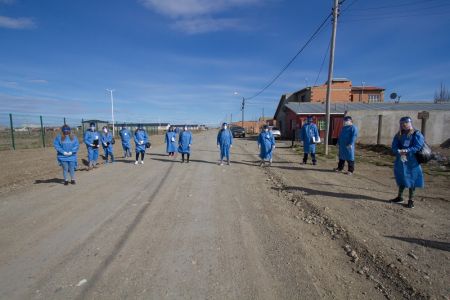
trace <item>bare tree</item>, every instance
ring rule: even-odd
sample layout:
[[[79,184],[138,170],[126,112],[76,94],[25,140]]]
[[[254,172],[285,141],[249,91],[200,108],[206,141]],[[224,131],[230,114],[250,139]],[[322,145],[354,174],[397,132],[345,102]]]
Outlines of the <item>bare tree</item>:
[[[440,88],[439,90],[435,92],[434,102],[437,103],[450,103],[450,93],[449,91],[443,83],[441,82]]]

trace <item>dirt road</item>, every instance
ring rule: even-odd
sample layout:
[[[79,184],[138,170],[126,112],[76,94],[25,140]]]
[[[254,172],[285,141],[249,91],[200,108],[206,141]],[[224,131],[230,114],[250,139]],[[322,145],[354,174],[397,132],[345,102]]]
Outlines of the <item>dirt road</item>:
[[[49,180],[32,188],[7,194],[0,199],[0,299],[218,299],[384,299],[387,291],[379,282],[356,272],[355,264],[342,248],[342,244],[301,219],[297,207],[285,198],[285,186],[269,171],[255,166],[256,143],[251,140],[235,140],[231,166],[217,166],[218,153],[215,144],[216,131],[195,135],[191,163],[183,164],[166,156],[162,145],[154,147],[143,165],[134,166],[133,161],[122,161],[88,172],[78,172],[78,185],[67,187]],[[389,297],[398,298],[403,297],[401,289],[389,288]],[[283,167],[287,162],[280,161],[273,166]]]

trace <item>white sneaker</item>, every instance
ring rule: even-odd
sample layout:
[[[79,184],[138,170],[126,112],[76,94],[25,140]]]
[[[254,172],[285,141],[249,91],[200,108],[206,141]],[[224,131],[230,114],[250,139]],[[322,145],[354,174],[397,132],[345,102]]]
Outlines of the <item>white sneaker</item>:
[[[139,162],[142,164],[144,164],[144,161]]]
[[[135,165],[138,165],[138,161],[135,161]]]

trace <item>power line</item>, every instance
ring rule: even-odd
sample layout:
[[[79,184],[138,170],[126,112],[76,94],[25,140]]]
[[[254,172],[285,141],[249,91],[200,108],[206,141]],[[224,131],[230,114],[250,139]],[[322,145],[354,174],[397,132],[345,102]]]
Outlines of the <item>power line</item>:
[[[408,6],[406,7],[411,7],[417,4],[424,4],[424,1],[422,0],[413,2],[405,3],[400,3],[402,4],[397,3],[393,5],[380,6],[376,7],[359,8],[353,9],[353,11],[357,11],[374,10],[384,9],[388,8],[388,9],[392,8],[403,7]],[[430,4],[430,2],[436,1],[440,1],[438,0],[428,0],[426,4]]]
[[[303,51],[316,37],[323,28],[328,20],[330,19],[331,15],[331,13],[327,15],[327,16],[314,32],[311,36],[307,41],[300,49],[291,59],[281,70],[266,86],[252,96],[244,99],[249,100],[250,100],[260,95],[272,85],[287,69]]]
[[[363,16],[359,17],[355,16],[352,18],[345,18],[343,22],[340,23],[356,22],[361,21],[373,21],[380,20],[378,21],[390,19],[405,18],[416,17],[437,16],[450,14],[450,10],[448,11],[444,11],[428,13],[428,14],[419,13],[400,15],[393,15],[377,17],[373,16]]]
[[[325,61],[328,56],[329,51],[331,44],[331,39],[330,41],[327,48],[322,61],[318,74],[314,83],[314,85],[315,87],[318,81],[324,65]]]

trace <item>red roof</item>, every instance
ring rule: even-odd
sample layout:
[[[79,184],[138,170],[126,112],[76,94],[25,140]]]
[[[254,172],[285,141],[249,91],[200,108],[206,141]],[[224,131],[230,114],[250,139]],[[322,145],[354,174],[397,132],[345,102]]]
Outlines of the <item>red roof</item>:
[[[361,90],[374,91],[384,91],[385,89],[380,87],[370,86],[352,86],[351,90],[357,90],[357,91]]]

